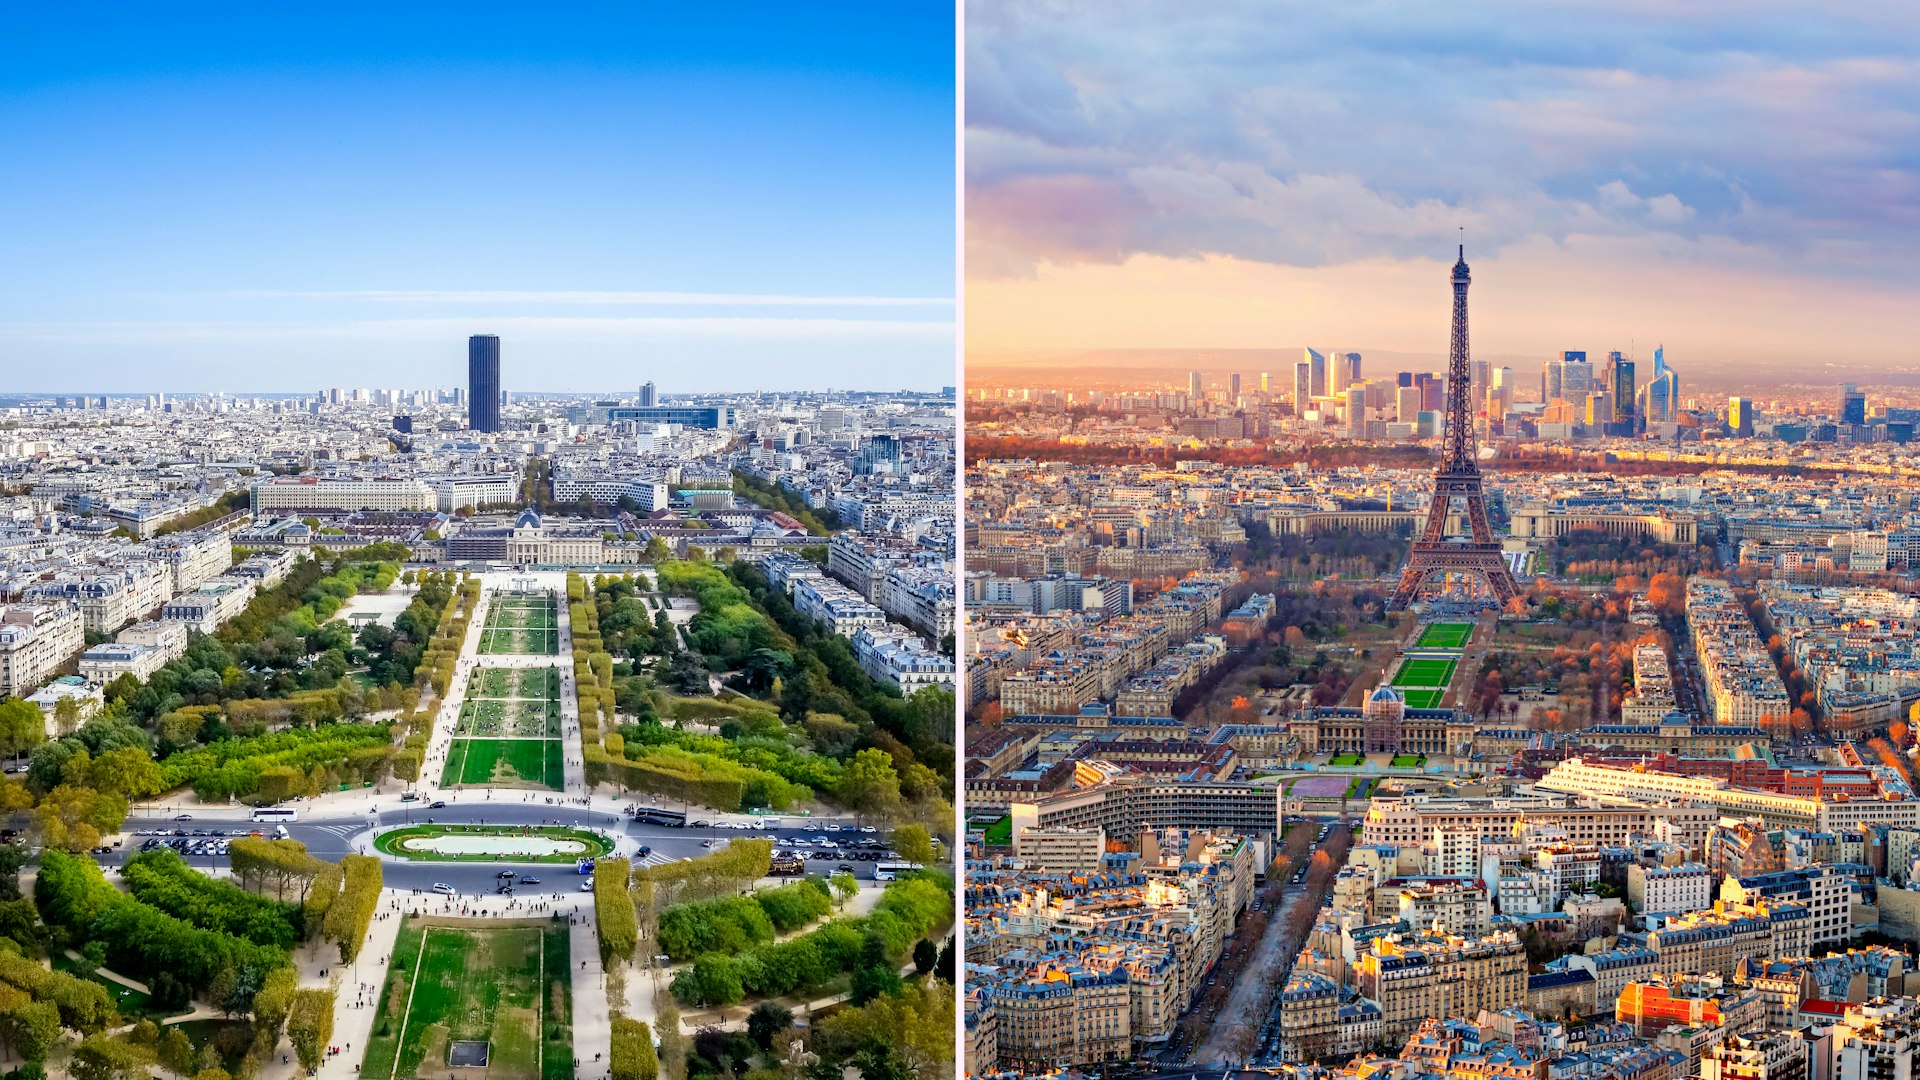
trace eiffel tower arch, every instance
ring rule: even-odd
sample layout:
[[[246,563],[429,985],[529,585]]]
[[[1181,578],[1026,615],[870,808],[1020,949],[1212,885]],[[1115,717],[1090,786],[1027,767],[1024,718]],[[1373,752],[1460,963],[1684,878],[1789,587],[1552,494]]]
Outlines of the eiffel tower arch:
[[[1467,300],[1470,277],[1462,243],[1451,276],[1454,297],[1447,387],[1448,399],[1442,458],[1434,476],[1434,489],[1423,531],[1413,541],[1398,586],[1388,604],[1389,611],[1405,609],[1417,598],[1430,580],[1451,575],[1464,575],[1482,580],[1496,601],[1502,604],[1520,591],[1489,524],[1476,452],[1470,393]],[[1449,538],[1446,521],[1456,502],[1462,505],[1469,535]]]

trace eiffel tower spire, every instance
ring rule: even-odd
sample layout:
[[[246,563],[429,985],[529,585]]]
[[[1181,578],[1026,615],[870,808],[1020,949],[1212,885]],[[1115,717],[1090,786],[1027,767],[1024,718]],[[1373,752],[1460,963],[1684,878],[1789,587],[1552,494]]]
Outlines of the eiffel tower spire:
[[[1474,440],[1467,298],[1471,278],[1462,240],[1451,274],[1453,301],[1447,390],[1448,402],[1442,456],[1436,471],[1434,492],[1423,532],[1413,543],[1399,584],[1388,608],[1401,609],[1411,604],[1428,578],[1457,572],[1481,577],[1498,602],[1518,594],[1518,588],[1488,521]],[[1471,539],[1448,539],[1446,525],[1455,500],[1462,502]]]

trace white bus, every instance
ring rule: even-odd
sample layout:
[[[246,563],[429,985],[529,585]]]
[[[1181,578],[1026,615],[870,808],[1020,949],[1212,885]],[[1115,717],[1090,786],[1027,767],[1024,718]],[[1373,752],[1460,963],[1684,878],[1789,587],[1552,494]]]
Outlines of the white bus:
[[[879,881],[893,881],[900,874],[916,870],[922,869],[921,864],[904,861],[881,861],[876,864],[874,878]]]
[[[298,811],[294,809],[274,808],[257,808],[252,811],[252,821],[257,822],[293,822],[298,820]]]

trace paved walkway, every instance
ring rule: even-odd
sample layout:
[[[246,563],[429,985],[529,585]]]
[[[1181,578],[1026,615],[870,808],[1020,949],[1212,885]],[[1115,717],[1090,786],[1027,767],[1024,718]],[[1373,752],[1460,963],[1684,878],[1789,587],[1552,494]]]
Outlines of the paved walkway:
[[[578,1063],[575,1076],[597,1076],[610,1069],[610,1008],[590,895],[584,895],[579,907],[585,918],[570,924],[570,951],[572,974],[573,1044]]]

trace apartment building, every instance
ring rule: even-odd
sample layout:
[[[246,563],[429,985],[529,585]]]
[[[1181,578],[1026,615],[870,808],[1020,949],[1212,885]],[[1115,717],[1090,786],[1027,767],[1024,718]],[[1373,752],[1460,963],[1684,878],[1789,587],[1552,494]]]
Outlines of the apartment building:
[[[1719,901],[1710,909],[1688,913],[1667,920],[1657,929],[1646,933],[1646,946],[1658,955],[1661,971],[1733,974],[1743,961],[1763,962],[1784,957],[1805,955],[1812,944],[1808,913],[1802,905],[1783,903],[1765,903],[1752,906]]]
[[[1709,1048],[1698,1064],[1700,1080],[1812,1080],[1810,1046],[1802,1033],[1792,1030],[1762,1029],[1731,1035],[1723,1042]]]
[[[1024,827],[1061,827],[1105,830],[1108,835],[1134,836],[1144,828],[1174,826],[1262,838],[1278,835],[1281,828],[1282,806],[1281,791],[1277,786],[1227,782],[1185,782],[1159,781],[1136,775],[1124,775],[1096,785],[1063,792],[1034,801],[1013,801],[1009,808],[1014,831]]]
[[[104,686],[123,675],[129,675],[143,682],[168,662],[161,650],[147,645],[108,642],[87,648],[80,656],[77,671],[80,676],[97,685]]]
[[[1367,952],[1359,956],[1354,968],[1355,982],[1361,993],[1380,1007],[1382,1037],[1390,1042],[1406,1039],[1427,1017],[1475,1016],[1482,1010],[1497,1011],[1526,998],[1527,966],[1523,945],[1515,934],[1504,932],[1481,938],[1388,935],[1374,938]]]
[[[232,544],[229,534],[219,529],[204,529],[174,534],[151,541],[145,545],[146,557],[158,561],[168,569],[172,576],[171,596],[192,590],[214,577],[227,571],[233,562]]]
[[[1634,911],[1641,915],[1674,914],[1702,910],[1709,906],[1713,898],[1715,875],[1704,865],[1694,861],[1672,866],[1652,866],[1636,863],[1628,867],[1628,900]]]
[[[247,579],[222,577],[208,580],[195,591],[174,597],[162,607],[161,616],[164,621],[179,623],[197,633],[210,634],[220,625],[240,613],[255,594],[254,583]]]
[[[1744,877],[1727,877],[1720,886],[1720,899],[1735,904],[1753,905],[1763,902],[1792,902],[1805,908],[1808,913],[1812,945],[1822,945],[1848,940],[1853,934],[1851,910],[1854,901],[1852,880],[1840,867],[1833,865],[1815,865],[1806,867]]]
[[[277,476],[254,483],[250,490],[252,511],[256,514],[268,512],[350,512],[363,510],[386,511],[428,511],[437,509],[439,501],[435,489],[423,480],[384,477],[366,478],[305,476]]]
[[[1035,827],[1022,830],[1013,838],[1015,856],[1032,872],[1082,874],[1097,872],[1101,867],[1106,848],[1106,834],[1098,829],[1043,828]]]
[[[957,683],[956,666],[952,660],[928,649],[919,635],[891,624],[862,625],[850,635],[848,641],[856,661],[868,675],[878,681],[891,684],[908,696],[927,686],[952,689]]]
[[[25,698],[33,690],[56,675],[60,667],[82,650],[85,642],[84,618],[78,603],[69,600],[33,604],[21,603],[0,606],[0,695]]]
[[[829,627],[837,636],[850,637],[862,626],[884,626],[887,622],[885,613],[850,589],[834,581],[822,579],[799,579],[791,582],[793,603],[797,613]]]
[[[1365,834],[1371,842],[1417,847],[1429,843],[1440,830],[1466,830],[1484,837],[1511,837],[1522,823],[1558,825],[1572,843],[1625,845],[1637,838],[1669,836],[1683,843],[1698,844],[1719,815],[1712,806],[1682,804],[1644,805],[1603,804],[1571,797],[1521,796],[1498,798],[1414,797],[1373,798],[1366,813]]]
[[[1711,719],[1718,723],[1782,727],[1793,707],[1776,668],[1757,632],[1751,617],[1725,580],[1696,577],[1688,581],[1685,608],[1694,647],[1705,680]]]

